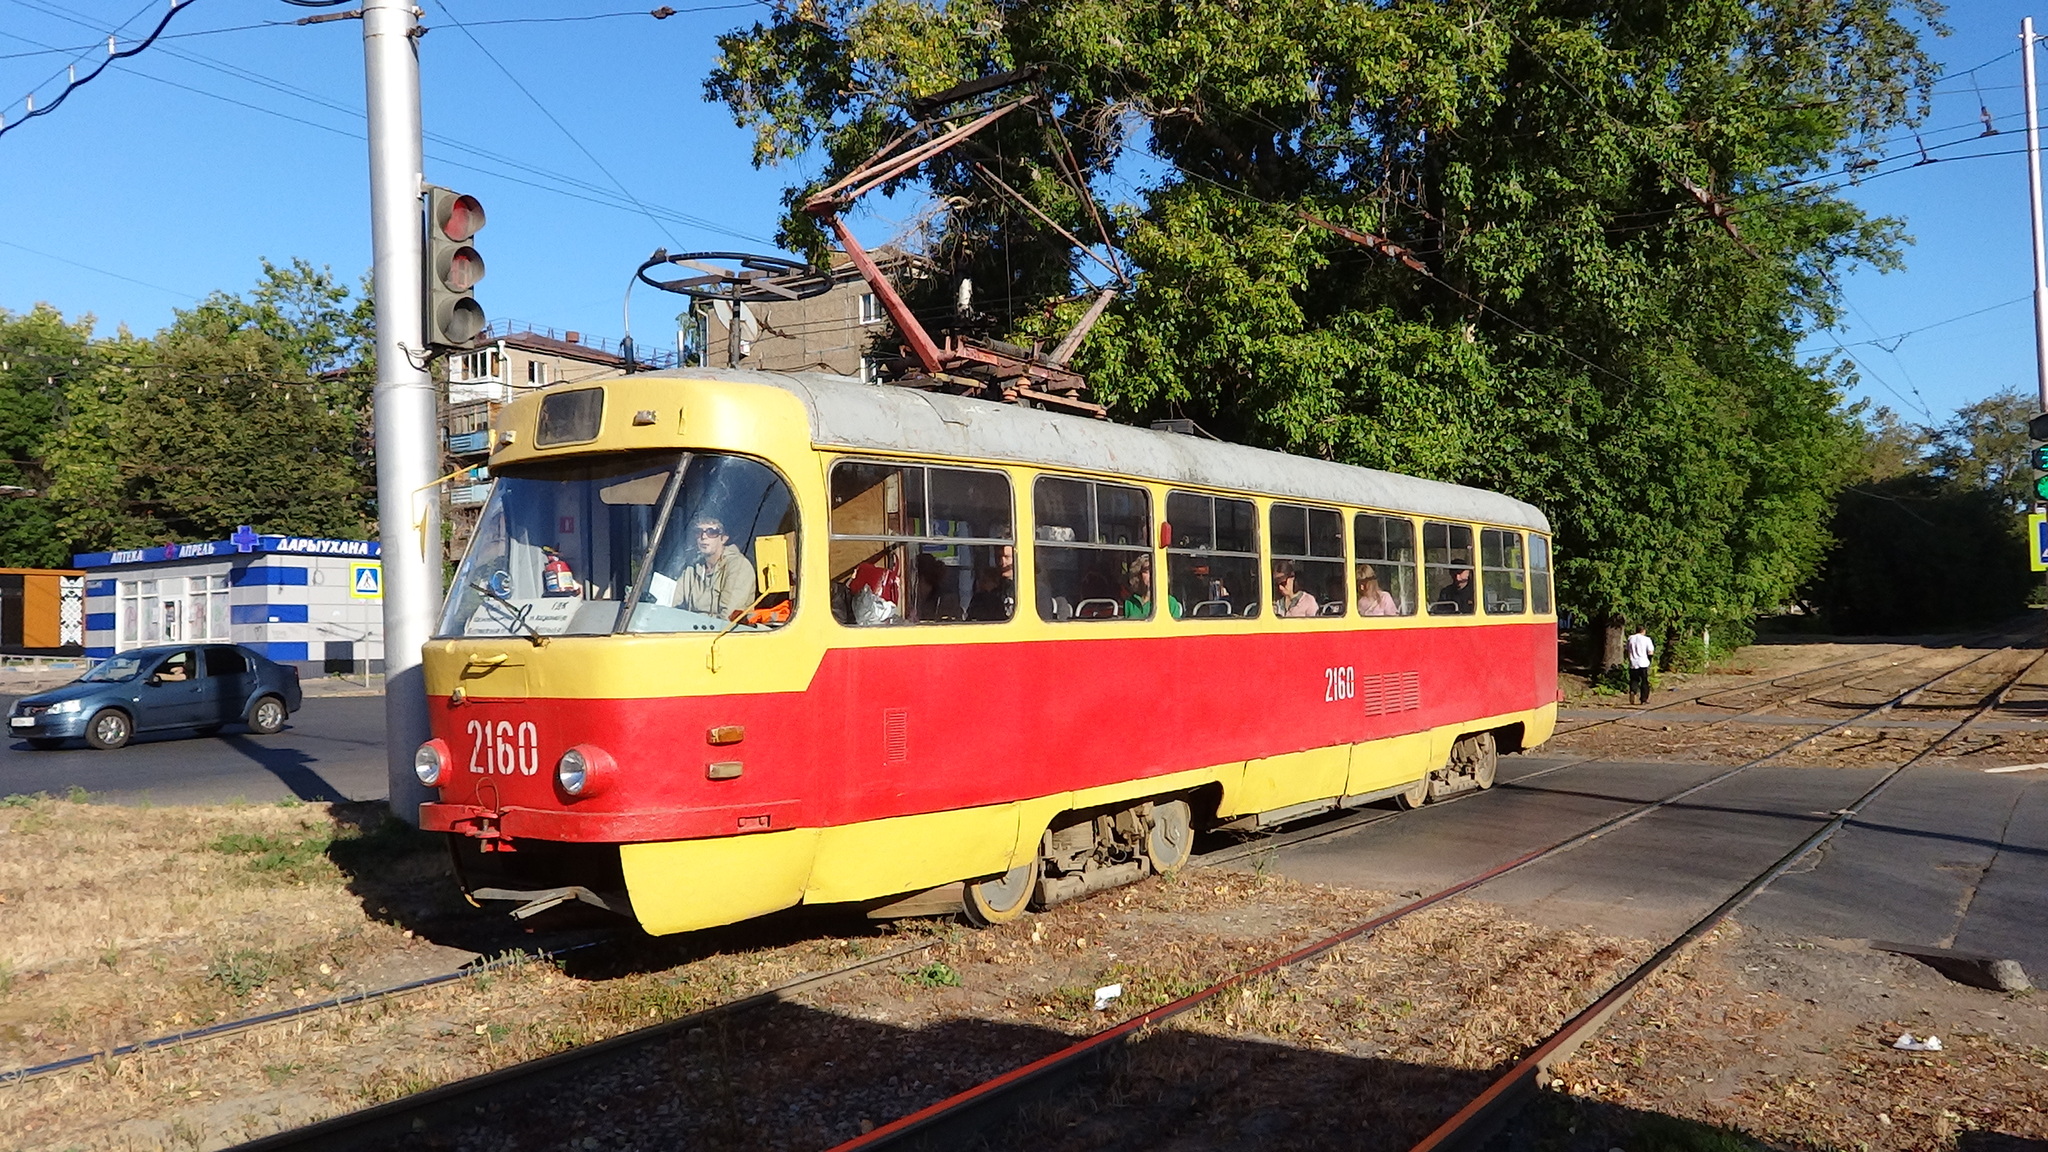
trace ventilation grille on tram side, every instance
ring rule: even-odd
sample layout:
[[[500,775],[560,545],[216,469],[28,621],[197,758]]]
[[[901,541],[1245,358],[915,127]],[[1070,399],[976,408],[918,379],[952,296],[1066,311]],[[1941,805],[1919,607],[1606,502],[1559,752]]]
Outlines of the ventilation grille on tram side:
[[[902,764],[908,761],[907,709],[890,709],[883,712],[883,759],[885,764]]]
[[[1359,680],[1357,692],[1366,715],[1376,715],[1420,709],[1418,672],[1412,671],[1362,676]]]

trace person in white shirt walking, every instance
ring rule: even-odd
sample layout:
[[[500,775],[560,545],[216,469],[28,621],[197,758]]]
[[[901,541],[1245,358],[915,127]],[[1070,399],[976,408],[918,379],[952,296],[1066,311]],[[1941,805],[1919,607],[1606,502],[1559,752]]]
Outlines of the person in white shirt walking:
[[[1625,645],[1631,703],[1647,704],[1650,697],[1649,673],[1655,646],[1640,625],[1626,637]]]

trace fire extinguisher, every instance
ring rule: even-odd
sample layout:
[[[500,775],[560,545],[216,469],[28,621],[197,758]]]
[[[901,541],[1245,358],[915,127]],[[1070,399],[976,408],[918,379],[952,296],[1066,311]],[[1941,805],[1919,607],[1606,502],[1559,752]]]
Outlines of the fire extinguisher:
[[[580,594],[580,584],[574,577],[570,566],[554,548],[542,546],[546,557],[543,569],[543,589],[547,596],[574,596]]]

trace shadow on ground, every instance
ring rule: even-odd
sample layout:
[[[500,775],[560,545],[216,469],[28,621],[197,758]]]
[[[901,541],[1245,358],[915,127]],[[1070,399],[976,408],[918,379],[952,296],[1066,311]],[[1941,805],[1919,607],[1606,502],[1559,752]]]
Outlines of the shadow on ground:
[[[560,1148],[823,1149],[1068,1045],[1074,1037],[1052,1029],[971,1018],[909,1028],[784,1003],[679,1029],[654,1043],[557,1071],[553,1082],[508,1084],[490,1096],[444,1100],[432,1118],[394,1118],[408,1133],[365,1148],[513,1151]],[[926,1149],[1141,1150],[1407,1149],[1486,1085],[1491,1074],[1179,1031],[1158,1031],[1074,1075],[1041,1082],[970,1125],[931,1131],[907,1147]],[[1732,1133],[1655,1114],[1602,1106],[1597,1128],[1541,1114],[1515,1152],[1602,1152],[1617,1145],[1642,1152],[1733,1152],[1764,1147]]]

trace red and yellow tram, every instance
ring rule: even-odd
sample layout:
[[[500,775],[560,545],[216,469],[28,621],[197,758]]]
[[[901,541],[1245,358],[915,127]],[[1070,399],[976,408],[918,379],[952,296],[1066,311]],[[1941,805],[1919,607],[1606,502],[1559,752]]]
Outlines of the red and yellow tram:
[[[439,798],[421,807],[422,826],[450,833],[471,894],[541,904],[574,897],[631,914],[651,933],[687,931],[810,903],[922,912],[957,906],[983,922],[1180,864],[1201,827],[1255,827],[1382,799],[1410,804],[1492,782],[1495,756],[1546,741],[1555,726],[1556,633],[1547,520],[1529,504],[1474,489],[1033,409],[815,375],[688,370],[540,390],[503,409],[489,465],[497,481],[424,660],[434,728],[417,764]]]

